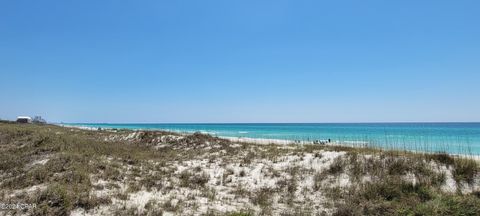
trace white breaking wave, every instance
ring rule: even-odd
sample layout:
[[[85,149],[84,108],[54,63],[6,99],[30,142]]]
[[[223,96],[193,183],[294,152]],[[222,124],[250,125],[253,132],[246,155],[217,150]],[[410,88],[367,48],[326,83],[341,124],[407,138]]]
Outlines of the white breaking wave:
[[[205,131],[202,130],[198,132],[201,132],[199,133],[206,134],[214,135],[217,133],[213,132]]]

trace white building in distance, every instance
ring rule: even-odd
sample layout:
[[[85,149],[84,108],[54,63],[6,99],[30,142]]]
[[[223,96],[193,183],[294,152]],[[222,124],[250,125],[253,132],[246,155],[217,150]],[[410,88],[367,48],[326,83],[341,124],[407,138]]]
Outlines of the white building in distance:
[[[21,123],[30,123],[32,122],[32,118],[28,116],[18,116],[16,122]]]

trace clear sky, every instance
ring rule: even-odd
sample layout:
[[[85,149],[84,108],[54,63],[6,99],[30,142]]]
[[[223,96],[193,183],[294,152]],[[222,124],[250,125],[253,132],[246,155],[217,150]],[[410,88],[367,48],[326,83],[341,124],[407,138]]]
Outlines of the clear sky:
[[[446,121],[480,121],[480,1],[449,0],[363,1],[282,1],[212,0],[196,1],[97,1],[42,1],[0,1],[0,119],[13,119],[18,115],[40,115],[53,122],[323,122]]]

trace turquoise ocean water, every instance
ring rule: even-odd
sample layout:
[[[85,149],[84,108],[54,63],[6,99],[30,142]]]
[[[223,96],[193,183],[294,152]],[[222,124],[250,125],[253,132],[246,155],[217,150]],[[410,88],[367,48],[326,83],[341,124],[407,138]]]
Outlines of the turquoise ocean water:
[[[64,125],[100,128],[133,129],[164,130],[187,133],[200,132],[207,133],[221,137],[239,137],[273,139],[310,141],[317,140],[325,140],[329,139],[340,144],[358,146],[375,146],[390,149],[394,148],[404,150],[431,152],[445,152],[455,154],[459,154],[480,155],[480,123],[284,123],[257,123],[253,124],[249,123],[239,124],[101,124],[73,123]]]

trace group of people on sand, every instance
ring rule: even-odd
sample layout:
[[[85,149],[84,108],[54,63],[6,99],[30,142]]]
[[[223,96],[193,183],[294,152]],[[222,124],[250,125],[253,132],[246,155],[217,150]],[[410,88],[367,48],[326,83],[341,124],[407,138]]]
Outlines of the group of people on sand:
[[[326,139],[328,140],[315,140],[314,139],[313,144],[319,144],[324,145],[328,143],[331,143],[331,139]],[[299,144],[303,143],[302,142],[302,140],[294,140],[294,143]]]
[[[315,140],[314,139],[313,144],[322,144],[323,145],[331,142],[331,139],[327,139],[329,140]]]

